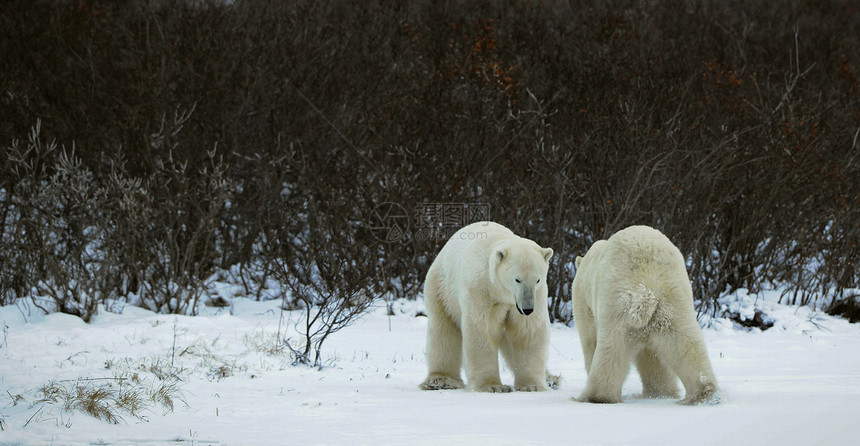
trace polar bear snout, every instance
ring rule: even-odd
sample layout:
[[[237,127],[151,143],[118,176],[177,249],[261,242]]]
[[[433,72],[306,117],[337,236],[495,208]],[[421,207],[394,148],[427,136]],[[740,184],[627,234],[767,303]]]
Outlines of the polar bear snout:
[[[526,316],[530,315],[534,310],[535,303],[535,299],[534,290],[527,287],[523,287],[520,292],[516,299],[516,307],[519,313]]]
[[[527,316],[531,314],[534,310],[532,309],[523,309],[518,306],[520,305],[517,305],[517,308],[520,313],[521,314]]]

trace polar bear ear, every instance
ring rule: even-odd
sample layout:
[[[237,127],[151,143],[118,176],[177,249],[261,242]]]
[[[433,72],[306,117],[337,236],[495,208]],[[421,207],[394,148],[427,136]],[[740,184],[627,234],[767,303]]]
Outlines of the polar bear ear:
[[[554,251],[550,248],[542,248],[541,251],[545,261],[549,262],[549,261],[553,255]]]
[[[575,264],[576,268],[580,268],[579,267],[583,259],[581,256],[577,256],[575,260]]]
[[[503,248],[495,251],[491,255],[489,261],[489,278],[491,283],[494,283],[496,279],[496,272],[499,265],[508,255],[507,250]]]
[[[495,271],[496,267],[506,258],[508,257],[508,249],[497,249],[493,255],[491,261],[492,270]]]

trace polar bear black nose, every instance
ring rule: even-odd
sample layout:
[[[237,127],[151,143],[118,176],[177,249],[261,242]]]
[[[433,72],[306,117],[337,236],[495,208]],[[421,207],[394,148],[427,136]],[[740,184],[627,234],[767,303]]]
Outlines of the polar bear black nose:
[[[535,310],[531,309],[521,309],[522,313],[525,315],[529,315]]]

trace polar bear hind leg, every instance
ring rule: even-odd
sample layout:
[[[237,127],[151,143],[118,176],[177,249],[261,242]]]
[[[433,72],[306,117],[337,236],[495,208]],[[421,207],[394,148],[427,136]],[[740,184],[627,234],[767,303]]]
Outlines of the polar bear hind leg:
[[[433,280],[428,280],[425,286],[425,297],[428,320],[432,322],[428,324],[427,343],[426,348],[429,374],[420,387],[424,390],[460,389],[465,387],[461,378],[462,356],[462,338],[461,331],[444,309],[441,297],[438,288]]]
[[[710,404],[719,404],[719,399],[715,377],[713,373],[703,340],[697,336],[686,336],[673,330],[660,336],[653,346],[661,362],[665,363],[677,374],[685,388],[685,397],[677,403],[685,405]]]
[[[586,369],[586,373],[590,373],[591,368],[597,344],[597,330],[593,315],[589,309],[582,308],[584,305],[574,307],[574,320],[577,327],[584,356],[584,364]]]
[[[618,403],[622,401],[621,396],[622,385],[628,373],[632,359],[632,353],[624,338],[624,331],[617,329],[601,331],[598,338],[596,348],[587,379],[586,388],[577,400],[584,402],[601,403]]]
[[[490,328],[496,324],[484,324],[480,318],[470,317],[467,314],[464,318],[463,335],[463,344],[466,357],[466,371],[469,389],[474,391],[496,393],[507,393],[513,390],[510,386],[501,383],[499,364],[499,350],[501,338],[500,329],[494,330]]]
[[[515,378],[515,391],[543,391],[547,389],[551,378],[558,379],[549,374],[545,368],[547,352],[541,351],[543,343],[542,339],[528,339],[530,345],[515,345],[511,335],[504,336],[500,345],[500,350],[506,363],[513,373]]]

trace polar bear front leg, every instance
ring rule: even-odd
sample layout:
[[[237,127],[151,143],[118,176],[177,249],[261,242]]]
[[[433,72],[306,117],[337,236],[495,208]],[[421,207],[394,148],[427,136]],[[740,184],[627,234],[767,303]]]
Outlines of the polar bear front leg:
[[[503,337],[501,344],[501,350],[507,364],[515,376],[515,391],[543,391],[548,390],[548,374],[546,367],[548,356],[549,332],[547,327],[541,327],[533,331],[509,329]]]
[[[483,319],[473,320],[465,316],[463,326],[463,339],[465,355],[466,374],[469,388],[475,391],[497,393],[506,393],[512,391],[511,387],[501,383],[500,377],[498,356],[499,354],[498,345],[500,330],[488,330],[487,325]]]
[[[636,366],[642,381],[643,389],[642,398],[652,399],[655,398],[677,398],[679,393],[677,383],[677,376],[659,358],[654,350],[649,347],[645,347],[639,353],[636,358]]]

